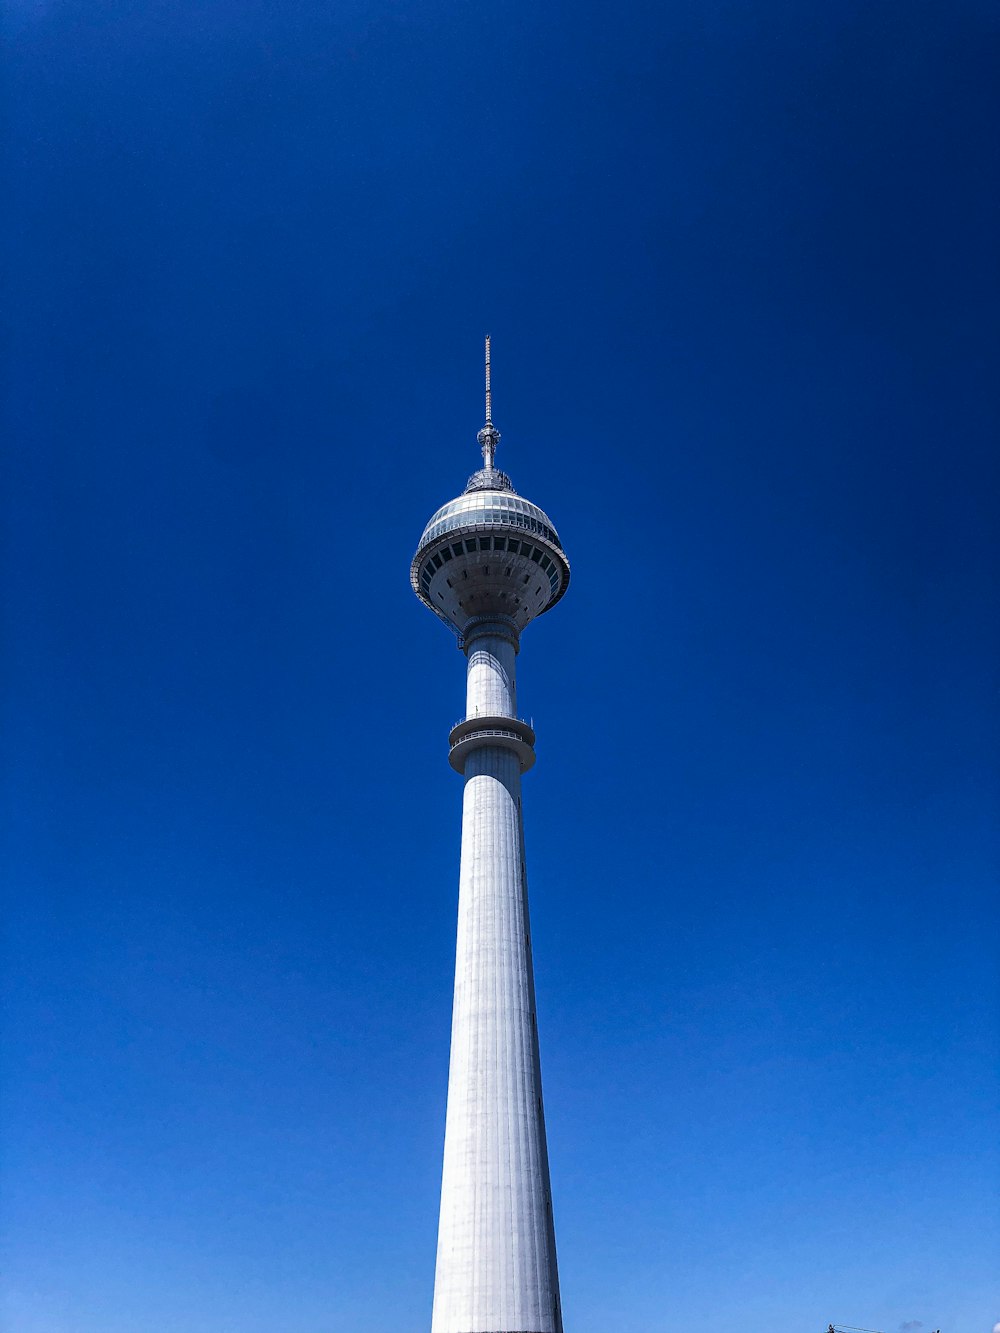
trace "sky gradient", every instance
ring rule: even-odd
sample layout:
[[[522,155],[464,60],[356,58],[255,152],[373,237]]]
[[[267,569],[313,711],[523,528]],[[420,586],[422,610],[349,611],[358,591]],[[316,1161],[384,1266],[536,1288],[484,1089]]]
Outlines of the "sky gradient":
[[[998,11],[984,0],[536,5],[223,0],[6,0],[5,414],[3,763],[6,998],[3,1110],[4,1333],[417,1333],[429,1327],[447,1069],[462,793],[445,751],[464,698],[464,658],[408,589],[408,563],[425,521],[477,467],[483,333],[492,332],[499,467],[555,520],[574,570],[566,599],[523,636],[518,695],[538,731],[538,764],[525,782],[526,834],[549,1142],[566,1333],[821,1333],[830,1321],[895,1332],[988,1333],[999,1318],[998,1152],[996,471]]]

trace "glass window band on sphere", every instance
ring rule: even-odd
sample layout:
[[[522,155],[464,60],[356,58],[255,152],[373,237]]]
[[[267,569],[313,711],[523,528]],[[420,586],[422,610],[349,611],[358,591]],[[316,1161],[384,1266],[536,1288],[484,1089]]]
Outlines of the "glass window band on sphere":
[[[465,494],[443,506],[432,516],[421,538],[421,544],[468,522],[476,525],[491,524],[512,524],[526,527],[532,531],[538,531],[560,548],[561,544],[558,535],[544,511],[519,497],[507,496],[495,491],[483,491],[471,494]]]

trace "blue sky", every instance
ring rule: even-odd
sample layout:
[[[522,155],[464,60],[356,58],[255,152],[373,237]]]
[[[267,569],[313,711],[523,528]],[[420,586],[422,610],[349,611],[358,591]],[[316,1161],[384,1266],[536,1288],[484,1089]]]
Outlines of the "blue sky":
[[[408,562],[424,522],[477,465],[482,334],[493,332],[498,462],[555,519],[574,567],[570,593],[524,637],[519,698],[540,736],[525,803],[542,1055],[567,1333],[822,1332],[830,1321],[909,1333],[988,1333],[1000,1316],[997,1219],[997,550],[991,511],[998,341],[996,8],[979,0],[931,3],[415,4],[8,0],[5,239],[10,261],[5,515],[4,878],[8,890],[3,1145],[7,1333],[400,1333],[429,1327],[450,1014],[461,788],[446,762],[446,733],[463,706],[463,658],[408,590]]]

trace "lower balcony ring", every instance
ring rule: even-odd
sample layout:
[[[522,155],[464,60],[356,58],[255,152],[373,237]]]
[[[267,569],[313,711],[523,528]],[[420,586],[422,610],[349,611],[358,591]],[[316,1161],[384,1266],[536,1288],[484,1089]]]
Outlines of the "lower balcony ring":
[[[535,733],[530,726],[516,718],[497,716],[466,719],[455,726],[449,736],[449,762],[456,771],[464,774],[466,760],[473,750],[486,746],[494,746],[510,750],[518,756],[522,773],[531,768],[535,761],[534,745]]]

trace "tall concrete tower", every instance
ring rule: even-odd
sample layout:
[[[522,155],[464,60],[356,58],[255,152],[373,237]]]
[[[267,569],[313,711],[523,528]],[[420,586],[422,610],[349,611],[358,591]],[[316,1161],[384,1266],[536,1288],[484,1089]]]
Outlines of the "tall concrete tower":
[[[521,806],[521,774],[534,764],[534,731],[517,717],[515,667],[520,635],[529,621],[551,608],[565,593],[571,571],[555,529],[544,511],[516,494],[509,478],[493,465],[499,434],[491,422],[490,339],[486,339],[486,422],[478,437],[484,461],[459,497],[440,508],[427,524],[412,562],[411,583],[416,595],[455,632],[468,661],[466,717],[450,733],[450,763],[464,778],[456,973],[432,1333],[563,1333],[542,1099]]]

